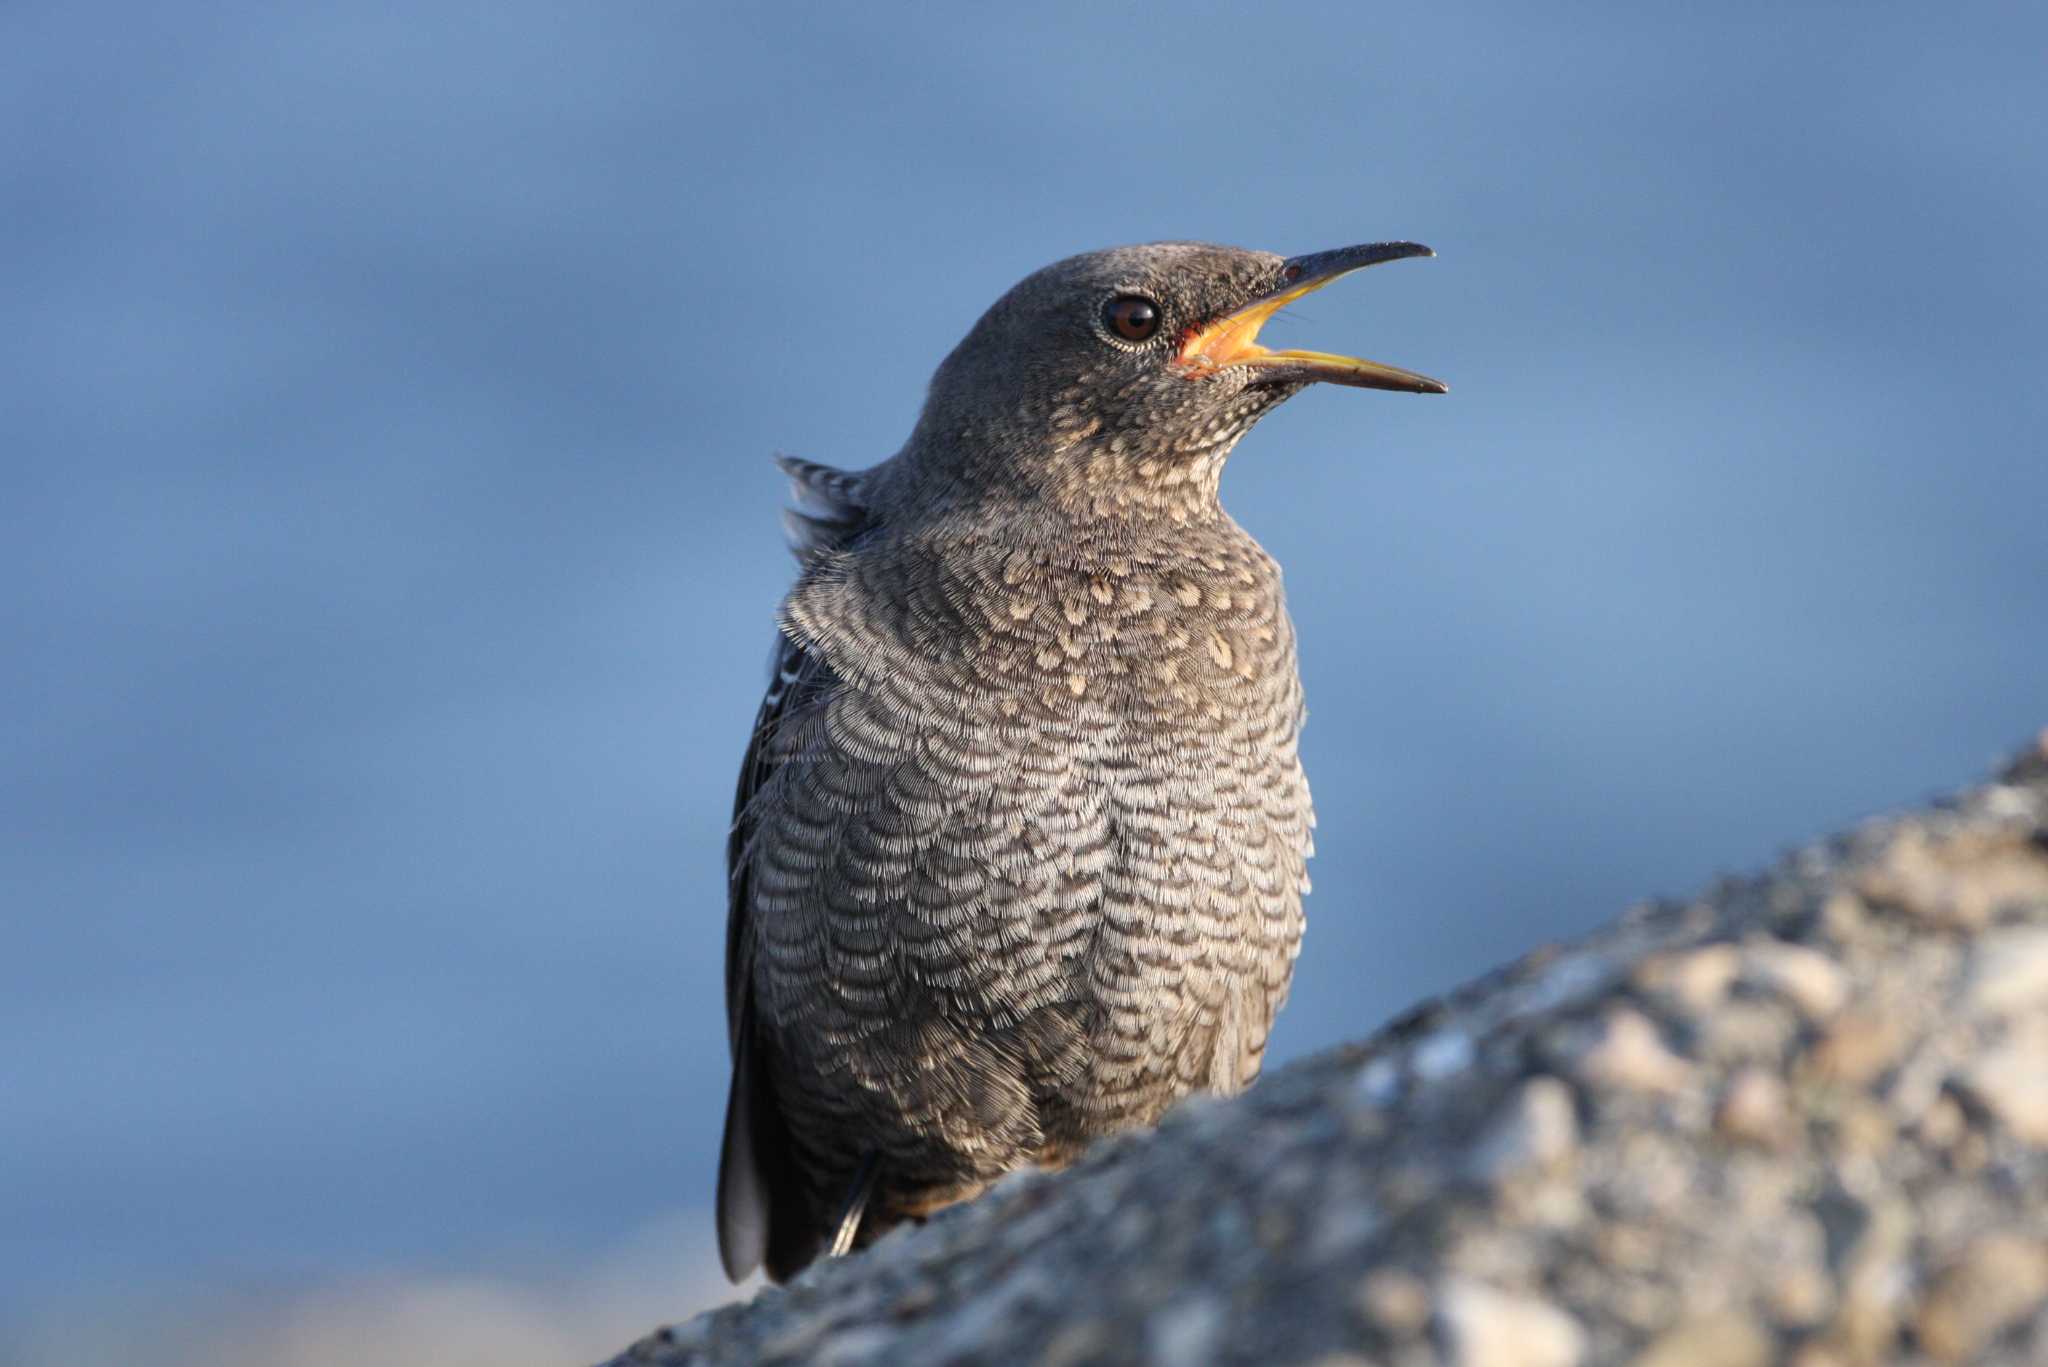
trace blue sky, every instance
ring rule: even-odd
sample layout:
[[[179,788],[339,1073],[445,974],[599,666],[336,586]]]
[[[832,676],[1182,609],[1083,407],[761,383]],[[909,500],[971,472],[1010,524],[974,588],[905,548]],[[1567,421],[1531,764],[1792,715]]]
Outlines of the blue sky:
[[[2035,7],[1510,5],[796,10],[509,5],[8,7],[0,31],[0,645],[0,1325],[153,1295],[195,1304],[381,1278],[459,1277],[518,1287],[583,1271],[652,1227],[703,1229],[726,1069],[719,1000],[723,823],[786,563],[771,452],[860,467],[902,442],[933,364],[1004,287],[1059,255],[1127,241],[1194,237],[1291,252],[1400,236],[1439,250],[1319,293],[1269,332],[1445,377],[1447,398],[1312,391],[1264,422],[1232,459],[1225,502],[1286,566],[1312,714],[1304,748],[1321,818],[1308,942],[1275,1046],[1281,1061],[1363,1033],[1422,994],[1876,810],[1968,782],[2048,718],[2048,385],[2046,18]]]

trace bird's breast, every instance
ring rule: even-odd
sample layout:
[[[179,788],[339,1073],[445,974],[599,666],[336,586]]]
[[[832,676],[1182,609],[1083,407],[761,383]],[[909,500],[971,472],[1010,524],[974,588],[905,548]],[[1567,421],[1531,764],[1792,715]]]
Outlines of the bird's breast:
[[[799,586],[784,611],[787,630],[828,659],[843,678],[972,702],[996,721],[1025,726],[1086,726],[1118,721],[1160,726],[1213,725],[1227,712],[1259,707],[1298,708],[1294,642],[1277,568],[1255,542],[1232,526],[1225,532],[1152,545],[1007,549],[993,545],[882,548],[870,558]]]
[[[1098,555],[978,546],[871,553],[806,578],[785,607],[785,629],[828,664],[836,683],[785,725],[785,752],[753,848],[761,1010],[812,1055],[816,1080],[878,1098],[897,1095],[904,1039],[959,1051],[961,1078],[1011,1077],[1024,1092],[1064,1098],[1043,1113],[1047,1136],[1084,1135],[1151,1117],[1166,1100],[1199,1085],[1229,1090],[1250,1079],[1298,947],[1311,814],[1297,750],[1301,697],[1277,569],[1243,534]]]

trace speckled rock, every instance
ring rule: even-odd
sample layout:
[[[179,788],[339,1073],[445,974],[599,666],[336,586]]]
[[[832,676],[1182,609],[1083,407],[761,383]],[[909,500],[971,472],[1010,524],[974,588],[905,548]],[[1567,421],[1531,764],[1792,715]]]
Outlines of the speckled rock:
[[[1646,1364],[1650,1367],[2048,1361],[2048,743],[2014,761],[1995,784],[1796,852],[1764,877],[1723,881],[1692,903],[1640,907],[1580,944],[1544,949],[1443,1000],[1421,1005],[1368,1041],[1275,1072],[1245,1097],[1183,1105],[1154,1133],[1103,1142],[1067,1172],[1016,1174],[979,1199],[753,1298],[651,1336],[613,1360],[616,1367],[738,1363],[1245,1364]]]

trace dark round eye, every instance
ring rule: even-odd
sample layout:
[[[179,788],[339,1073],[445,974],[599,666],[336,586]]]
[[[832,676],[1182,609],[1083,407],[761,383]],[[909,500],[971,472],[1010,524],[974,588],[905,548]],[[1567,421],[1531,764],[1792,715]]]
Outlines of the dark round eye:
[[[1104,310],[1104,322],[1111,332],[1126,341],[1139,342],[1147,340],[1157,332],[1161,319],[1159,309],[1151,300],[1135,295],[1121,295],[1110,300]]]

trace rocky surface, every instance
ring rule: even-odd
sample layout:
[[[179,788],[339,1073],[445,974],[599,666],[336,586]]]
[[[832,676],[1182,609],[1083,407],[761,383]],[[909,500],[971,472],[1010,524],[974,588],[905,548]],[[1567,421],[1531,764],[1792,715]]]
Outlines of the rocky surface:
[[[1186,1103],[1155,1133],[1106,1142],[1062,1174],[1019,1173],[980,1200],[891,1235],[860,1256],[816,1266],[791,1286],[649,1336],[613,1363],[1426,1364],[1546,1367],[1609,1362],[1681,1367],[1898,1362],[2048,1363],[2048,736],[1990,786],[1797,852],[1764,877],[1721,882],[1692,904],[1642,907],[1580,944],[1542,950],[1446,999],[1422,1006],[1372,1039],[1278,1071],[1241,1099]]]

